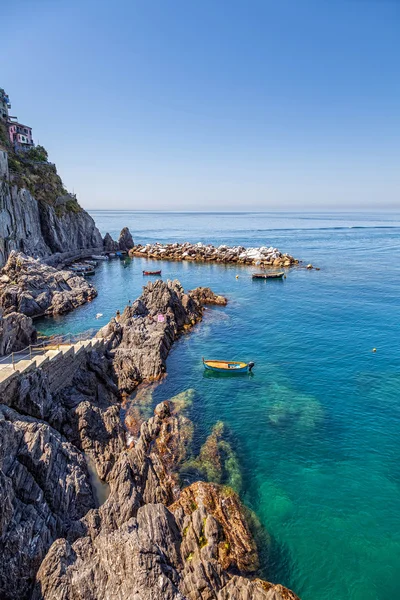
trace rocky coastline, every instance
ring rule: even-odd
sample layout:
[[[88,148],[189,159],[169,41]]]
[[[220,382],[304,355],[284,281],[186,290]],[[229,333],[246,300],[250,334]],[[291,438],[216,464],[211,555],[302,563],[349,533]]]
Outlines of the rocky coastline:
[[[44,315],[57,315],[66,313],[96,297],[97,293],[96,288],[82,277],[71,271],[65,270],[58,270],[20,252],[12,251],[5,266],[0,271],[0,307],[5,315],[17,312],[29,317],[36,317]]]
[[[242,246],[238,246],[230,247],[226,245],[221,245],[216,247],[211,244],[206,245],[200,242],[194,244],[186,242],[182,243],[163,244],[159,243],[142,245],[135,245],[129,252],[130,257],[134,256],[161,260],[212,262],[246,265],[252,265],[264,267],[290,267],[298,265],[299,261],[287,253],[283,253],[276,248],[272,247],[246,248]]]
[[[258,555],[245,510],[234,490],[226,486],[224,459],[229,456],[229,468],[234,464],[219,425],[197,460],[191,459],[191,435],[193,425],[185,412],[192,397],[191,393],[159,403],[149,420],[130,412],[130,439],[120,417],[121,400],[141,383],[154,381],[165,375],[165,360],[174,341],[201,321],[204,309],[199,299],[214,302],[217,297],[211,292],[185,292],[178,282],[157,281],[146,286],[141,297],[103,330],[104,346],[85,355],[68,384],[55,393],[51,391],[46,373],[40,368],[13,379],[2,391],[0,409],[0,545],[4,550],[0,564],[0,598],[21,600],[96,600],[111,598],[217,600],[298,600],[289,589],[257,579]],[[92,460],[99,478],[109,484],[109,496],[100,507],[94,492],[85,456]],[[179,473],[188,468],[203,475],[203,479],[183,489]],[[219,484],[205,479],[219,474]]]

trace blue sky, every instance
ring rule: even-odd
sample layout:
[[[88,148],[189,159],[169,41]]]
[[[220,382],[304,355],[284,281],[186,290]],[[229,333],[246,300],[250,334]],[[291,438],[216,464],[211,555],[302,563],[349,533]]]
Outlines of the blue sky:
[[[3,58],[0,64],[0,85],[11,95],[12,114],[33,128],[34,139],[48,149],[67,187],[76,192],[84,208],[200,210],[217,209],[240,210],[362,208],[400,208],[400,3],[396,0],[140,0],[13,0],[2,5],[2,37]]]

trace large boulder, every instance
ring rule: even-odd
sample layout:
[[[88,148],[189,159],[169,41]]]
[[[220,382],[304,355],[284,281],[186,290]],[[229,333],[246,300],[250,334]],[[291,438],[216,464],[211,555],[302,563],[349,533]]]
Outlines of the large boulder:
[[[31,318],[20,313],[12,312],[6,316],[3,316],[2,310],[0,308],[0,356],[21,350],[26,347],[35,343],[37,336],[37,332],[33,325]]]
[[[134,242],[131,234],[128,227],[125,227],[121,230],[118,242],[119,250],[123,251],[127,251],[131,250],[134,246]]]

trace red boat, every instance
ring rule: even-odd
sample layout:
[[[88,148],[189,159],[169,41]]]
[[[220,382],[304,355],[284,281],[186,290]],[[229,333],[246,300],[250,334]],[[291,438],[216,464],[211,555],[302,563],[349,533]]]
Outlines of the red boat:
[[[161,275],[161,270],[157,271],[143,271],[143,275],[145,276],[152,275]]]

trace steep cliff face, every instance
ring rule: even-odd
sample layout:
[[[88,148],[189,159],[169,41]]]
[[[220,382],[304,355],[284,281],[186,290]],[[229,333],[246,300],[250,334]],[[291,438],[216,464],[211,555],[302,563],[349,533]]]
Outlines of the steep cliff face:
[[[102,248],[103,244],[101,235],[90,215],[80,207],[72,197],[60,197],[58,201],[54,206],[36,198],[27,188],[22,188],[4,181],[0,183],[0,266],[3,266],[12,250],[19,250],[29,255],[39,258],[46,257],[56,252],[62,253],[91,248]]]

